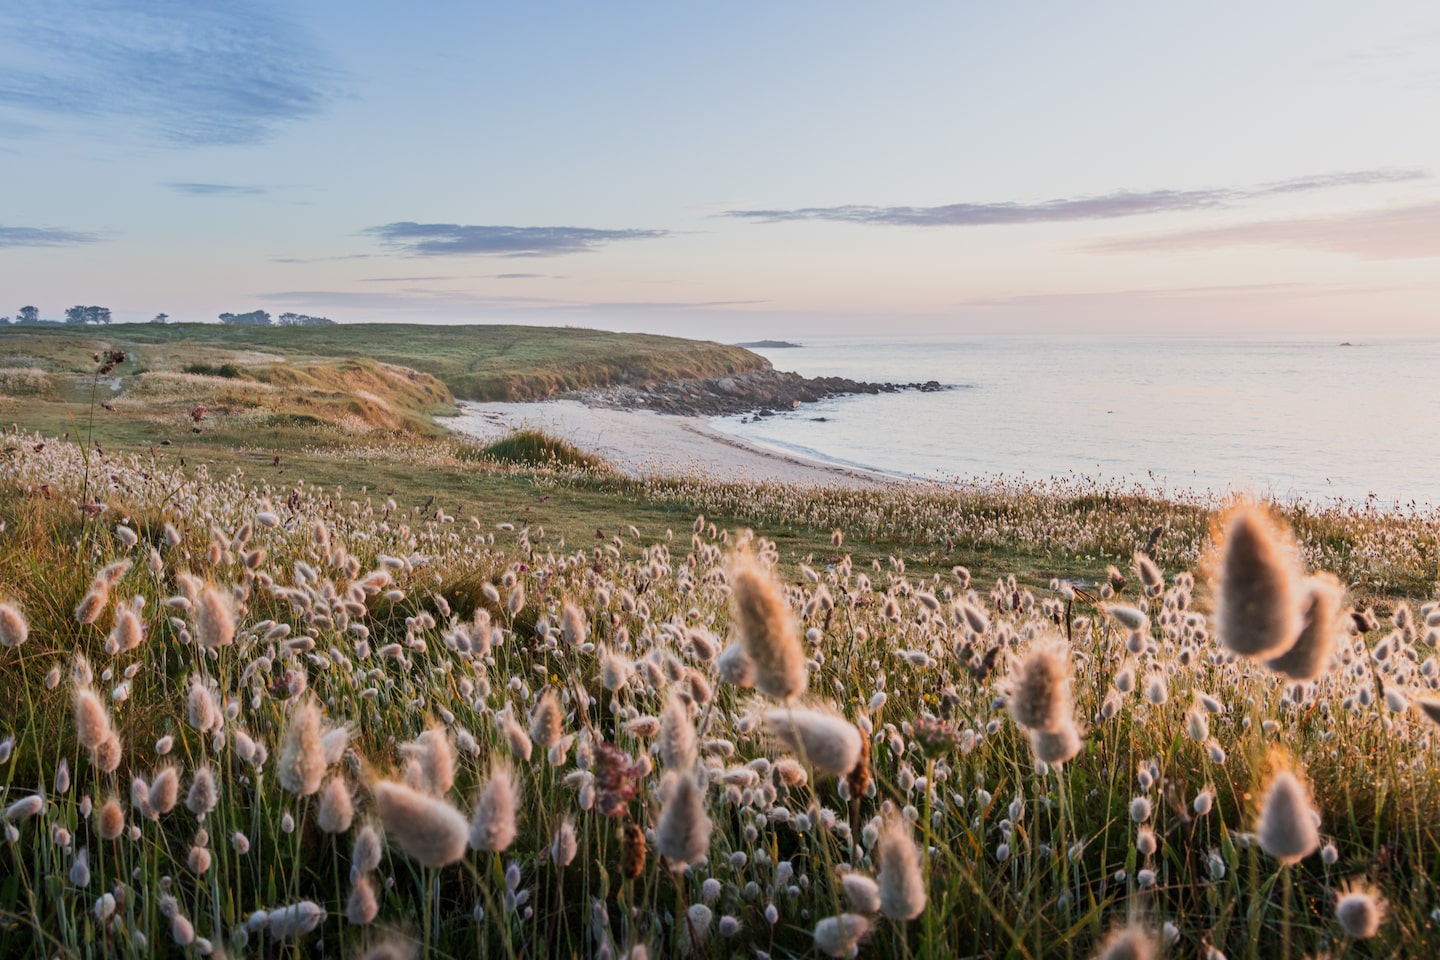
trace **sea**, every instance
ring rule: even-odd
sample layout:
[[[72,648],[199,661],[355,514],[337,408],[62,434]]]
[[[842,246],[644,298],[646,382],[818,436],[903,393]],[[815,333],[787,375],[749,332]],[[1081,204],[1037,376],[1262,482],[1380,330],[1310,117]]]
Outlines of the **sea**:
[[[842,396],[763,418],[725,417],[711,421],[718,430],[763,447],[901,477],[962,484],[1054,478],[1205,499],[1240,494],[1281,500],[1370,505],[1387,510],[1429,509],[1440,504],[1440,339],[1241,338],[950,337],[804,337],[794,348],[753,348],[782,370],[876,382],[940,382],[945,391]]]

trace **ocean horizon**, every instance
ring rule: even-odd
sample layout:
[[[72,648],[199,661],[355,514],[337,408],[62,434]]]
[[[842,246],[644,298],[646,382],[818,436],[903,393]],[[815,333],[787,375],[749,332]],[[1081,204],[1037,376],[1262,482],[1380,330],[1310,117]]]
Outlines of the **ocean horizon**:
[[[940,381],[948,390],[837,397],[767,417],[717,417],[710,421],[719,431],[762,447],[901,477],[952,483],[1049,479],[1143,488],[1166,496],[1216,499],[1238,494],[1287,501],[1369,503],[1384,509],[1424,508],[1440,504],[1440,477],[1432,466],[1431,449],[1440,438],[1440,338],[1230,337],[960,336],[841,336],[797,338],[799,346],[754,348],[778,369],[876,382]]]

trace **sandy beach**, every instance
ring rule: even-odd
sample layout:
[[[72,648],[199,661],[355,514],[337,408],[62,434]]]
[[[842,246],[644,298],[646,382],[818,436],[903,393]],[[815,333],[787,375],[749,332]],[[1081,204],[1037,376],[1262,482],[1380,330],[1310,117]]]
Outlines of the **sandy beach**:
[[[461,403],[461,415],[444,421],[455,432],[487,442],[499,439],[515,428],[539,428],[564,439],[583,450],[605,458],[619,468],[638,475],[690,474],[699,473],[715,478],[838,486],[877,486],[903,482],[886,475],[832,464],[747,443],[713,429],[704,418],[661,414],[649,411],[592,408],[571,399],[531,403]]]

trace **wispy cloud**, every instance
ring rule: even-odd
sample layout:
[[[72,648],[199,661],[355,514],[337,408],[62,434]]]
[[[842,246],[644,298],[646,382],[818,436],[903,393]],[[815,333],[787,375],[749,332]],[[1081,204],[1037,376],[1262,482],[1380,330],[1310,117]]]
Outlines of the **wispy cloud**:
[[[18,227],[0,226],[0,248],[15,247],[49,247],[81,245],[97,242],[102,238],[95,234],[54,228]]]
[[[959,203],[932,207],[851,205],[789,209],[726,210],[721,216],[765,223],[801,221],[825,221],[872,225],[953,227],[1100,220],[1159,213],[1221,208],[1249,200],[1347,186],[1392,183],[1429,178],[1427,171],[1410,169],[1383,169],[1326,174],[1270,183],[1252,187],[1187,190],[1120,191],[1098,196],[1054,199],[1031,203],[1011,202]]]
[[[164,185],[171,190],[183,194],[194,196],[240,196],[261,195],[267,192],[266,188],[256,186],[187,182],[169,182]]]
[[[608,243],[629,240],[662,238],[669,235],[669,231],[633,229],[612,230],[576,227],[527,227],[395,222],[365,229],[364,233],[377,237],[385,245],[409,254],[421,256],[470,255],[508,257],[545,257],[588,252]]]
[[[266,139],[280,123],[316,115],[334,95],[338,84],[321,51],[303,29],[266,0],[229,0],[223,3],[195,3],[190,0],[7,0],[0,12],[0,102],[1,105],[53,117],[137,119],[161,140],[190,145],[254,143]]]
[[[1143,253],[1188,251],[1257,246],[1312,250],[1346,255],[1369,260],[1392,260],[1440,257],[1440,201],[1328,216],[1264,220],[1220,227],[1168,232],[1103,240],[1087,245],[1084,250],[1103,253]]]

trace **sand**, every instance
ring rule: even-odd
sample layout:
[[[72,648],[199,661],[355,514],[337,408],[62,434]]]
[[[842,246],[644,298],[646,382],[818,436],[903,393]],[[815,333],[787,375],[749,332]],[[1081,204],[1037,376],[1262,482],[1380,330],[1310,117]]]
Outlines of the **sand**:
[[[456,432],[488,443],[522,427],[542,429],[608,461],[634,475],[699,474],[723,480],[769,481],[826,486],[876,486],[900,483],[893,477],[824,462],[742,441],[713,429],[705,418],[668,415],[648,411],[593,408],[569,399],[534,403],[462,403],[460,416],[442,421]]]

